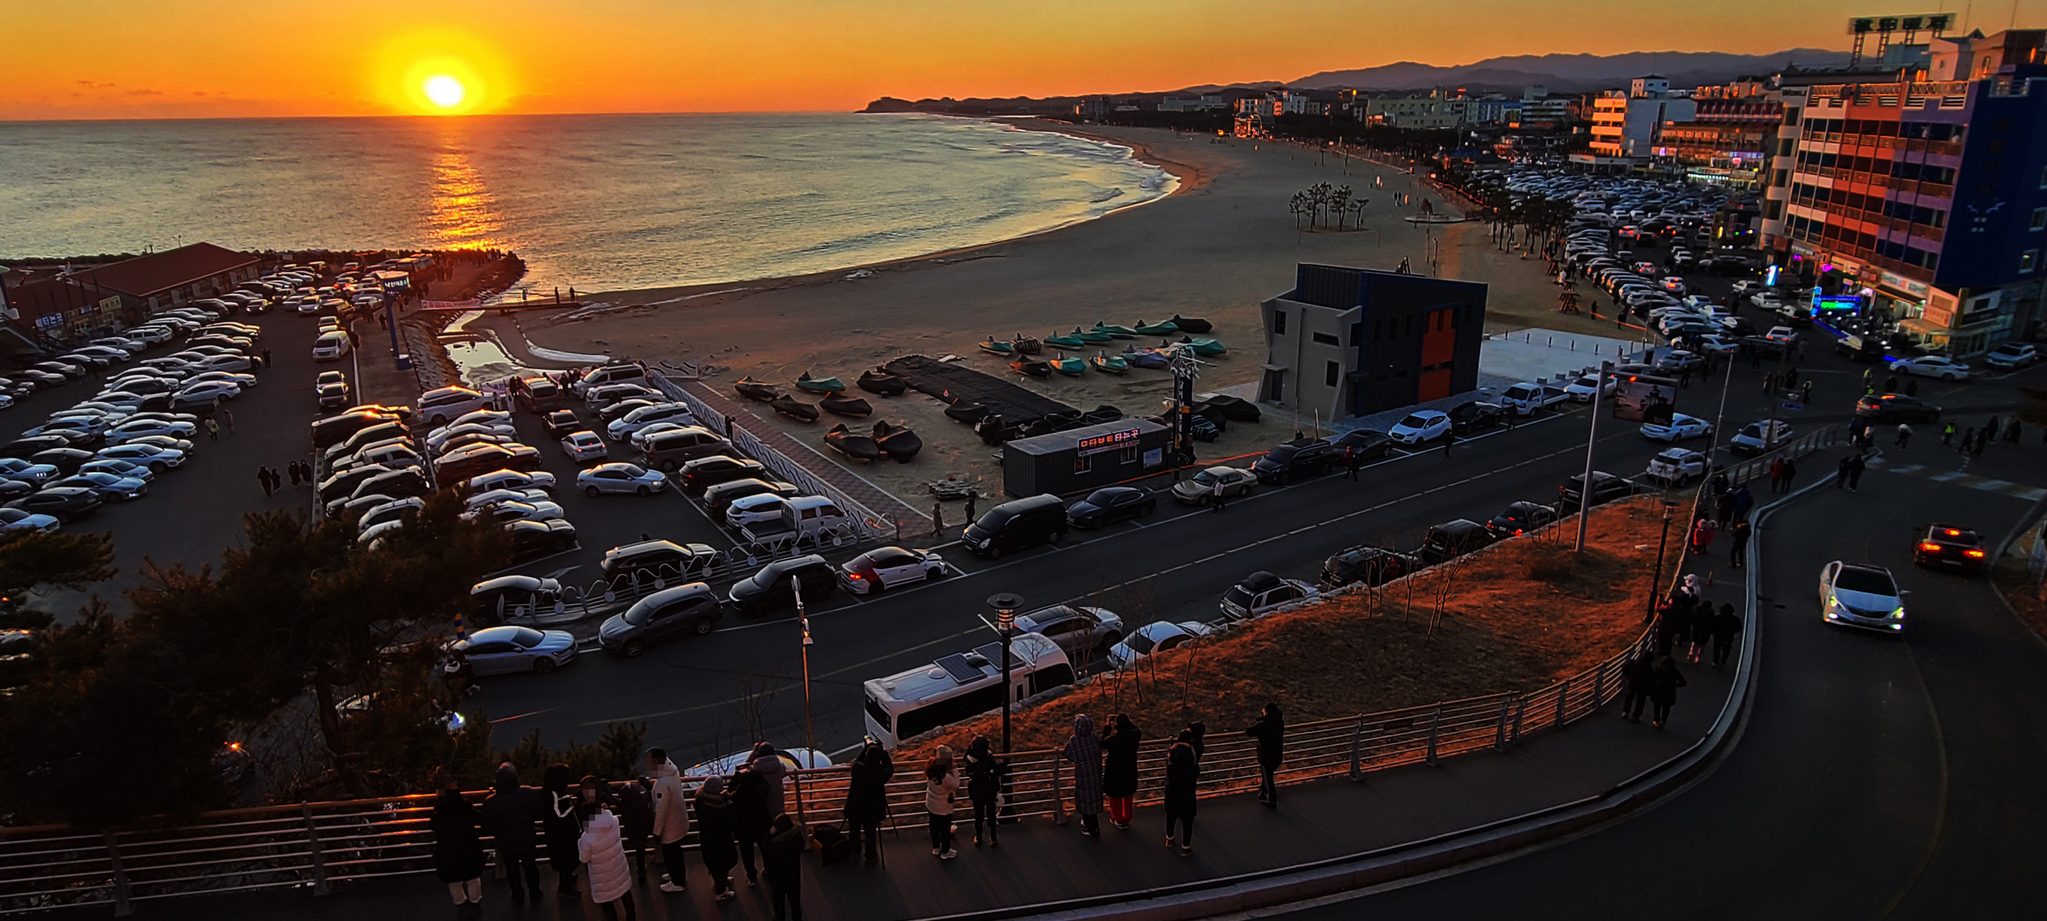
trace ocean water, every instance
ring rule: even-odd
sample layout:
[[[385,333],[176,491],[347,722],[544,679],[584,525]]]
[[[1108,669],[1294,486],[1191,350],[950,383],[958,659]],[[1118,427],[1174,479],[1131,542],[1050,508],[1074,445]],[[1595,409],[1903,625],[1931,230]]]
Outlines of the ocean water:
[[[991,122],[916,115],[760,114],[0,123],[0,259],[163,249],[203,240],[238,249],[499,248],[525,257],[535,292],[570,286],[585,291],[723,282],[816,272],[1003,240],[1070,224],[1167,195],[1178,181],[1118,146]]]

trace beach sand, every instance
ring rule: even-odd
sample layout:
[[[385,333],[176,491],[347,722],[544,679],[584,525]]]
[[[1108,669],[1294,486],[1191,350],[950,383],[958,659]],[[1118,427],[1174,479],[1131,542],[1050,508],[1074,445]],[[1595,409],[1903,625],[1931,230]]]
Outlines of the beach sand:
[[[1297,262],[1317,262],[1392,269],[1404,258],[1425,272],[1427,239],[1441,240],[1442,275],[1489,283],[1488,329],[1539,327],[1608,334],[1612,324],[1555,313],[1556,289],[1539,259],[1497,252],[1482,222],[1422,227],[1400,219],[1430,199],[1439,213],[1451,203],[1397,169],[1284,144],[1177,134],[1166,130],[1089,126],[1078,133],[1131,146],[1139,156],[1182,177],[1181,189],[1163,199],[1051,232],[936,256],[794,278],[589,294],[581,316],[528,312],[471,324],[494,329],[516,359],[530,360],[521,339],[549,349],[716,367],[705,379],[724,390],[743,375],[787,385],[803,372],[853,381],[864,370],[900,354],[959,355],[973,368],[1009,375],[1006,361],[975,350],[979,339],[1062,332],[1101,321],[1128,326],[1181,314],[1209,319],[1230,351],[1206,367],[1197,389],[1209,391],[1256,383],[1265,349],[1257,304],[1291,288]],[[889,401],[870,396],[879,417],[909,423],[922,434],[926,450],[913,464],[855,464],[854,470],[922,511],[932,504],[923,484],[950,476],[980,482],[985,493],[1000,494],[999,450],[983,445],[968,428],[943,418],[938,401],[912,393]],[[1111,403],[1130,415],[1156,414],[1170,391],[1165,371],[1133,369],[1122,379],[1096,374],[1026,383],[1080,410]],[[1326,180],[1368,198],[1363,230],[1302,232],[1286,206],[1292,192]],[[1233,425],[1219,443],[1199,446],[1203,461],[1264,450],[1292,435],[1292,420],[1271,418],[1258,425]],[[816,446],[833,418],[806,425],[763,414]],[[1408,209],[1393,207],[1395,190],[1415,195]],[[534,359],[533,367],[562,366]]]

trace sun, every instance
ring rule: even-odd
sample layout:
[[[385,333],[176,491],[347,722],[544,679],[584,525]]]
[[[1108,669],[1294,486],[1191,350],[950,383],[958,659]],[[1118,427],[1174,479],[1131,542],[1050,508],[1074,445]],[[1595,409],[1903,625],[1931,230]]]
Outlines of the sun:
[[[445,74],[437,74],[427,78],[422,85],[422,90],[429,102],[441,109],[453,109],[461,105],[467,97],[467,89],[461,80],[453,76]]]

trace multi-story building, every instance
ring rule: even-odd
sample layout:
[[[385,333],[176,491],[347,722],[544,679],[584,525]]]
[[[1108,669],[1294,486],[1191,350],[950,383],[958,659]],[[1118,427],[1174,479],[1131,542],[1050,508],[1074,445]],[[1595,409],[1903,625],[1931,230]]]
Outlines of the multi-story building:
[[[1518,105],[1518,118],[1510,118],[1509,127],[1553,129],[1561,126],[1572,120],[1571,108],[1573,97],[1550,97],[1547,86],[1541,85],[1530,85],[1525,87]]]
[[[1423,96],[1394,96],[1374,97],[1369,101],[1366,117],[1368,122],[1389,127],[1424,129],[1458,128],[1469,121],[1473,101],[1460,92],[1453,92],[1438,88]]]
[[[1746,78],[1728,86],[1702,87],[1691,93],[1694,110],[1691,118],[1666,120],[1659,128],[1651,152],[1658,161],[1680,168],[1693,180],[1722,183],[1743,188],[1757,187],[1764,177],[1765,162],[1776,144],[1777,129],[1782,122],[1782,104],[1777,93],[1760,78]]]
[[[1765,246],[1782,254],[1785,267],[1801,280],[1858,293],[1899,319],[1904,330],[1924,345],[1962,355],[1978,353],[2011,338],[2035,336],[2039,324],[2040,266],[2047,230],[2047,30],[2009,30],[1991,36],[1934,37],[1927,67],[1905,79],[1806,85],[1800,106],[1787,106],[1783,124],[1796,131],[1779,222],[1767,221]]]
[[[1693,100],[1672,94],[1667,77],[1648,75],[1634,80],[1628,90],[1608,91],[1595,100],[1593,104],[1591,153],[1573,156],[1573,162],[1600,167],[1629,167],[1644,162],[1650,156],[1657,131],[1666,121],[1689,121],[1697,109]]]
[[[1300,263],[1295,288],[1260,305],[1269,344],[1258,400],[1338,420],[1412,405],[1476,389],[1488,286],[1478,283],[1367,269]]]
[[[1170,95],[1163,96],[1158,106],[1158,110],[1164,112],[1195,112],[1228,109],[1228,102],[1220,95],[1203,94],[1193,97]]]

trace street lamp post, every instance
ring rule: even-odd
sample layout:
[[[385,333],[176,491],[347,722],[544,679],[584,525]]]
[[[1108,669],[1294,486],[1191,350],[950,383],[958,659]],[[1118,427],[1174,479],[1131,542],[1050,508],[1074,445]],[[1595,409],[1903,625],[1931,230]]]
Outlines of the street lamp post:
[[[1657,562],[1652,574],[1644,621],[1654,619],[1662,569],[1666,551],[1668,531],[1673,518],[1674,502],[1666,500],[1663,503],[1662,532],[1659,540]]]
[[[1005,755],[1011,751],[1011,687],[1012,655],[1011,642],[1014,631],[1014,614],[1023,605],[1023,600],[1019,595],[1004,592],[989,596],[985,603],[997,612],[997,629],[1001,639],[1002,653],[1001,668],[1003,693],[1002,720],[1002,750]]]
[[[1585,464],[1581,480],[1581,494],[1575,552],[1580,554],[1584,553],[1587,537],[1595,461],[1595,454],[1598,435],[1602,393],[1613,368],[1613,362],[1603,362],[1593,389]]]
[[[802,595],[801,578],[791,575],[792,592],[798,612],[801,631],[801,658],[802,662],[805,714],[806,748],[815,753],[809,657],[809,652],[813,643],[806,609]]]

